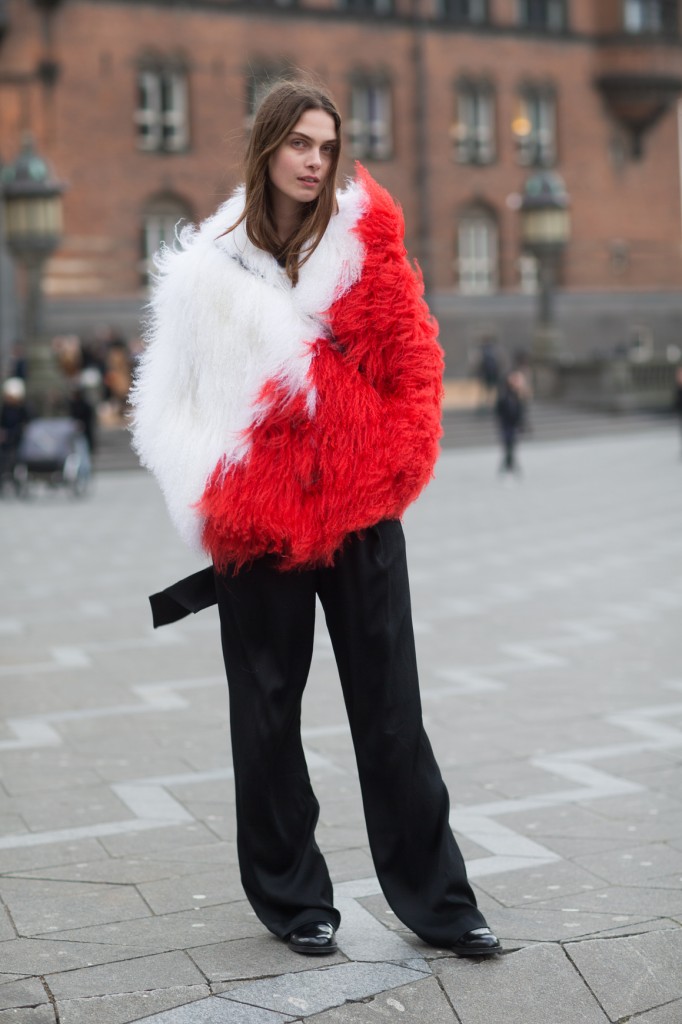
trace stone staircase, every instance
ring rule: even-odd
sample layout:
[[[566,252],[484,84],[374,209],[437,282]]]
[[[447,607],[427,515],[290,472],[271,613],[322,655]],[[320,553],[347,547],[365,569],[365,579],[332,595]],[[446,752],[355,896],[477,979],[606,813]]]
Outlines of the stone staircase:
[[[529,428],[523,438],[524,444],[551,441],[622,435],[656,429],[667,425],[674,429],[673,416],[659,413],[623,413],[619,414],[596,412],[550,402],[534,401],[530,405],[528,417]],[[442,441],[443,448],[462,448],[494,446],[498,444],[495,417],[489,408],[476,409],[446,408],[443,414],[444,435]]]
[[[668,425],[674,430],[673,416],[661,414],[613,414],[593,412],[546,402],[532,402],[529,415],[530,429],[523,439],[525,444],[561,440],[596,437],[645,431]],[[498,442],[494,417],[489,408],[451,408],[445,407],[443,415],[444,434],[442,444],[445,449],[496,446]],[[95,470],[101,472],[139,469],[137,457],[131,449],[129,432],[122,426],[100,427],[98,449],[95,459]]]

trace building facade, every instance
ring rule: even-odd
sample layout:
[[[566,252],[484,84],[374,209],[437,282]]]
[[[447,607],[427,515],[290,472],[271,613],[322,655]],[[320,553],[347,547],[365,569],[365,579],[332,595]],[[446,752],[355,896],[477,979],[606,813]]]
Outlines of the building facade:
[[[561,264],[559,313],[569,349],[611,348],[637,332],[661,346],[682,338],[682,223],[679,96],[682,92],[682,22],[677,0],[197,0],[0,0],[0,161],[13,160],[27,131],[65,184],[63,241],[46,268],[49,323],[56,329],[86,331],[107,322],[133,334],[146,294],[150,257],[161,241],[172,239],[177,221],[203,219],[235,186],[254,108],[269,83],[300,68],[325,81],[338,101],[345,124],[343,173],[359,158],[404,206],[409,251],[419,260],[442,330],[450,373],[463,373],[481,335],[493,333],[506,345],[523,347],[532,321],[537,268],[521,250],[518,202],[528,176],[540,167],[559,171],[571,197],[572,235]]]

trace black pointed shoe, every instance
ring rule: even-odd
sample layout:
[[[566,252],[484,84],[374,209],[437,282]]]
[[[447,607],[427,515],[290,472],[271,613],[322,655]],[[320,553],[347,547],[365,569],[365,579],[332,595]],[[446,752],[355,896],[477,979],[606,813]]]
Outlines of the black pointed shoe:
[[[488,927],[481,927],[469,931],[462,935],[450,948],[453,952],[460,956],[479,957],[491,956],[501,952],[502,948],[500,941],[491,931]]]
[[[329,922],[322,921],[304,924],[290,933],[287,939],[288,947],[298,953],[306,955],[315,955],[330,954],[337,951],[334,927]]]

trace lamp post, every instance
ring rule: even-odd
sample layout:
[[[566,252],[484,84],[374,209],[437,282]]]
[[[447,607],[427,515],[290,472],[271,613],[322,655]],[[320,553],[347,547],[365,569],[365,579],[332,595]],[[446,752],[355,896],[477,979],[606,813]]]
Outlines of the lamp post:
[[[4,166],[0,172],[0,194],[4,200],[4,236],[7,247],[21,269],[24,277],[23,330],[27,361],[27,392],[37,412],[47,411],[57,400],[61,391],[60,378],[51,351],[44,335],[42,281],[45,262],[59,244],[62,232],[62,194],[65,186],[55,178],[45,160],[36,153],[32,138],[26,135],[20,154],[14,162]]]
[[[542,358],[550,358],[557,352],[558,334],[555,322],[554,303],[559,259],[569,241],[570,229],[569,197],[563,180],[556,172],[542,171],[533,175],[527,180],[520,203],[522,248],[536,257],[538,270],[538,301],[533,341],[533,355]]]

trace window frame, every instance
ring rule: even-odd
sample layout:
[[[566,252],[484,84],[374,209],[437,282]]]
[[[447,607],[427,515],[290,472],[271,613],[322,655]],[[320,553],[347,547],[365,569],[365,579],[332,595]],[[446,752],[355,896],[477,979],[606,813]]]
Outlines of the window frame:
[[[249,65],[245,73],[245,127],[247,131],[251,130],[256,112],[264,96],[279,82],[288,80],[292,73],[292,66],[285,61],[271,63],[265,62],[257,62]]]
[[[394,114],[393,91],[391,81],[386,76],[356,75],[350,80],[349,116],[345,124],[350,155],[357,159],[384,161],[392,159],[395,153],[394,138]],[[385,106],[382,117],[371,109],[373,105],[381,106],[382,102]],[[364,110],[357,112],[358,100],[364,106]]]
[[[678,21],[679,11],[677,3],[671,8],[665,0],[623,0],[622,9],[622,19],[623,31],[630,35],[654,35],[659,36],[669,32],[679,35]],[[656,24],[651,23],[650,15],[656,11]],[[639,24],[634,23],[639,18]]]
[[[382,16],[389,16],[395,14],[395,0],[339,0],[339,5],[342,10],[349,13],[360,14],[374,14]]]
[[[518,10],[518,22],[522,27],[536,31],[556,33],[566,32],[568,25],[568,14],[566,0],[517,0]],[[559,12],[553,18],[554,11]]]
[[[438,0],[438,13],[441,18],[452,22],[470,25],[483,25],[489,23],[489,0]],[[480,12],[477,16],[473,16],[472,7]]]
[[[175,62],[160,62],[155,64],[143,63],[138,66],[136,73],[137,99],[134,120],[137,136],[137,147],[139,151],[160,154],[184,153],[190,148],[189,80],[186,67]]]
[[[456,162],[465,165],[488,166],[496,162],[498,149],[497,142],[497,107],[495,86],[489,79],[462,77],[455,84],[455,93],[456,119],[453,132],[454,156]],[[471,115],[467,117],[467,109]]]
[[[474,296],[488,296],[498,293],[500,286],[500,236],[498,219],[494,211],[486,206],[477,205],[464,208],[459,214],[457,226],[457,286],[460,294]],[[471,251],[467,251],[472,240]],[[479,248],[487,251],[475,252]],[[484,245],[478,246],[482,240]]]
[[[153,270],[153,258],[164,243],[170,247],[170,243],[175,241],[178,224],[183,221],[191,222],[192,214],[188,204],[175,195],[159,195],[148,200],[143,207],[140,215],[141,255],[138,266],[143,285],[149,285]]]
[[[524,120],[524,115],[530,126],[530,130],[524,135],[515,130],[516,162],[520,165],[526,167],[548,168],[556,166],[558,159],[558,98],[556,89],[553,84],[526,82],[519,87],[516,98],[518,111],[513,124]]]

